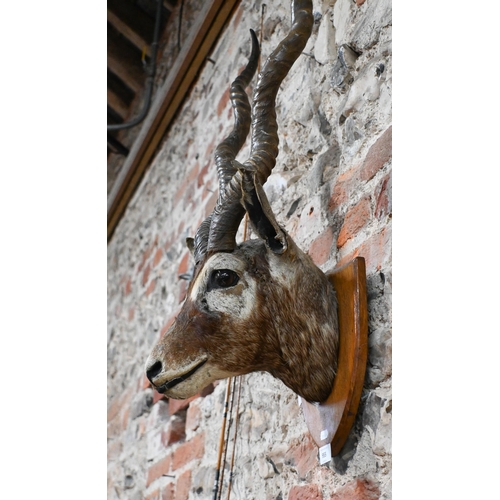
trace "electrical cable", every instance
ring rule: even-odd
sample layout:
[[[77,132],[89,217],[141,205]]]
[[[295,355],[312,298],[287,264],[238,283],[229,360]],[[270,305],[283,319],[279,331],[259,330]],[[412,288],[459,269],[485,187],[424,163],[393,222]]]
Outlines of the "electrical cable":
[[[162,0],[157,0],[157,6],[154,30],[153,39],[151,46],[151,58],[150,62],[146,67],[147,76],[146,83],[145,103],[141,111],[137,117],[129,122],[119,124],[107,125],[107,131],[113,131],[131,128],[142,122],[148,113],[151,103],[155,76],[156,72],[156,61],[161,22]]]

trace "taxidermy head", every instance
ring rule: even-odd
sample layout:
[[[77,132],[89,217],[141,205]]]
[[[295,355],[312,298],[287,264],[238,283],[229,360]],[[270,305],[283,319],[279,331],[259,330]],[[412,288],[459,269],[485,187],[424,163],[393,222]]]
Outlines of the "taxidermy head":
[[[308,402],[321,402],[327,399],[331,391],[337,368],[338,338],[337,302],[333,286],[325,275],[296,244],[276,220],[263,187],[275,164],[278,153],[278,140],[275,103],[280,84],[304,48],[312,30],[313,21],[311,0],[292,1],[292,29],[269,57],[258,77],[251,106],[245,90],[257,69],[259,54],[258,40],[252,30],[252,50],[247,66],[231,85],[230,95],[234,113],[234,126],[229,136],[216,148],[215,155],[219,184],[218,201],[212,213],[199,227],[194,237],[187,240],[195,262],[194,271],[183,306],[174,323],[153,349],[146,364],[146,373],[153,387],[168,398],[183,399],[195,395],[213,381],[257,371],[267,371]],[[246,213],[257,238],[241,242],[235,241],[239,226]],[[235,160],[250,130],[251,123],[251,154],[243,164]]]

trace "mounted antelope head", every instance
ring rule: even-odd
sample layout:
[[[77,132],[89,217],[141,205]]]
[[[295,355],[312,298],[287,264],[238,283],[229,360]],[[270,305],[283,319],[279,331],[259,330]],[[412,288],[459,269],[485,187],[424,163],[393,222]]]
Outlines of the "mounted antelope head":
[[[275,100],[280,84],[303,49],[311,33],[313,21],[311,0],[292,1],[292,29],[269,57],[258,78],[251,108],[245,90],[257,68],[259,49],[256,37],[252,30],[252,52],[247,66],[231,85],[231,99],[236,121],[231,134],[216,148],[215,157],[219,181],[219,197],[213,212],[200,226],[194,238],[187,239],[195,261],[195,268],[185,301],[175,322],[154,348],[147,362],[146,373],[154,388],[169,397],[179,399],[189,398],[215,380],[257,371],[266,371],[278,378],[296,393],[309,402],[322,402],[330,395],[336,373],[338,345],[337,301],[333,287],[325,275],[295,243],[275,219],[263,187],[275,164],[278,146]],[[241,221],[246,212],[258,238],[237,244],[236,235]],[[234,161],[249,132],[252,117],[251,154],[244,164]]]

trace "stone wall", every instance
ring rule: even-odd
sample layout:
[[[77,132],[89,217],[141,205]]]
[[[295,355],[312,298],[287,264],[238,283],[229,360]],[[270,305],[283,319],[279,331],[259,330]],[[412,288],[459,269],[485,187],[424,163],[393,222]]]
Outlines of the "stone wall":
[[[277,100],[280,148],[277,164],[265,187],[278,220],[324,272],[359,255],[366,259],[369,315],[369,362],[359,411],[353,430],[341,454],[320,467],[316,447],[310,438],[295,394],[267,373],[256,373],[242,377],[232,499],[387,499],[391,497],[391,275],[391,176],[392,169],[391,100],[391,0],[314,1],[315,22],[312,37],[282,85]],[[256,0],[239,4],[150,166],[108,245],[108,499],[211,499],[222,418],[226,381],[221,381],[188,401],[167,400],[151,389],[143,372],[148,353],[176,317],[188,284],[178,276],[191,270],[193,263],[184,242],[213,208],[217,195],[217,182],[212,150],[232,128],[232,113],[227,86],[243,67],[250,52],[249,28],[253,28],[262,41],[262,57],[266,58],[290,27],[290,6],[286,0],[265,3]],[[244,162],[249,152],[248,143],[236,158]]]

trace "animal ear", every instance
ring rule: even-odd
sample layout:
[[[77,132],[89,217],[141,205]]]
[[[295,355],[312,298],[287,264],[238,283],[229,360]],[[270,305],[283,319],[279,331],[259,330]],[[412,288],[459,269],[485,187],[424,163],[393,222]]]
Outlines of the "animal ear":
[[[276,254],[283,254],[287,249],[288,245],[285,231],[279,225],[276,220],[264,190],[256,172],[253,171],[251,166],[247,164],[243,165],[238,163],[237,166],[242,176],[242,197],[241,202],[247,213],[253,228],[259,237],[265,240],[269,248]]]
[[[191,254],[194,256],[195,245],[194,244],[194,238],[190,237],[187,237],[186,240],[186,244]]]

